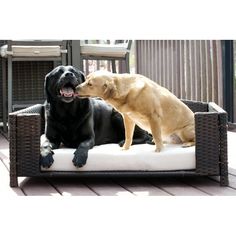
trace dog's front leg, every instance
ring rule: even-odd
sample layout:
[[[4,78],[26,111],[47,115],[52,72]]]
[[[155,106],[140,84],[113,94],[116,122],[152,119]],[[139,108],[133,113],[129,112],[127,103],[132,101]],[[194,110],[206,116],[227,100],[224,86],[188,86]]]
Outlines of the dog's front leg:
[[[53,157],[54,151],[53,153],[52,149],[56,149],[59,148],[60,144],[52,143],[47,139],[45,139],[45,140],[40,147],[40,165],[44,167],[44,168],[48,168],[52,165],[54,161]]]
[[[74,153],[74,157],[72,161],[75,166],[77,167],[81,167],[85,165],[87,161],[88,155],[88,150],[92,148],[95,144],[95,140],[94,137],[90,137],[92,138],[87,139],[81,143]]]
[[[128,115],[124,114],[123,115],[122,113],[124,122],[125,130],[125,142],[122,148],[124,150],[128,150],[130,147],[132,143],[133,135],[134,134],[135,122],[131,119],[130,118]]]

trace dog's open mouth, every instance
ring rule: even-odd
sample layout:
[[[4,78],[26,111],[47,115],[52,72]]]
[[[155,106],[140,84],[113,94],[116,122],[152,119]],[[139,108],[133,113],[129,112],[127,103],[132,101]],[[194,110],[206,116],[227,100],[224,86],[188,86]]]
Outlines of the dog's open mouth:
[[[68,98],[70,98],[74,96],[75,94],[74,88],[73,88],[70,86],[64,86],[64,87],[60,89],[60,92],[61,96]]]

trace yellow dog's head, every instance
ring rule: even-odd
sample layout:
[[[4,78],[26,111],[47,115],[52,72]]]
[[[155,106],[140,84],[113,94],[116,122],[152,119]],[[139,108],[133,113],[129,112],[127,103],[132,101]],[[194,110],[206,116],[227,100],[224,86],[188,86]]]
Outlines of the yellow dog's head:
[[[115,89],[114,79],[111,77],[112,73],[105,71],[97,71],[92,73],[87,76],[85,82],[76,87],[76,90],[77,96],[82,97],[99,97],[105,100],[108,99],[114,95]]]

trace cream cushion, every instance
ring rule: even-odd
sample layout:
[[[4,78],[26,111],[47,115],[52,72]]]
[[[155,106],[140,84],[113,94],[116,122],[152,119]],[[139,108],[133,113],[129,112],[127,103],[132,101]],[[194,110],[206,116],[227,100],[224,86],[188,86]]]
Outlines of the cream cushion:
[[[125,57],[125,56],[128,51],[125,44],[83,44],[81,46],[81,53],[82,55],[95,56],[99,56],[116,57]]]
[[[167,144],[164,145],[164,149],[159,153],[155,152],[155,146],[147,144],[132,145],[130,149],[125,151],[120,148],[118,144],[106,144],[104,145],[96,146],[89,150],[88,155],[88,159],[86,165],[81,168],[77,168],[72,164],[73,154],[75,149],[64,148],[56,149],[54,151],[54,162],[52,166],[48,169],[41,167],[42,171],[156,171],[179,170],[187,170],[196,168],[195,155],[195,147],[183,148],[182,149],[181,145]]]
[[[12,49],[12,51],[7,51],[7,45],[5,45],[1,47],[1,56],[3,57],[7,57],[7,55],[11,55],[15,57],[59,57],[61,54],[61,50],[60,46],[14,46],[13,44]]]

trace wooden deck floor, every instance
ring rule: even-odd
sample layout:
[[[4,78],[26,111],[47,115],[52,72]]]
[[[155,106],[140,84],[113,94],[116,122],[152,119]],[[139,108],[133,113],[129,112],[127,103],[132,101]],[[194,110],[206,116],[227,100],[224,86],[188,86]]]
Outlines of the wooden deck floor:
[[[19,188],[9,188],[9,159],[8,150],[9,152],[8,141],[2,136],[0,136],[0,195],[3,196],[9,195],[28,196],[236,196],[236,151],[233,144],[236,143],[236,133],[230,132],[228,136],[229,170],[229,187],[220,187],[217,178],[197,177],[179,177],[137,178],[86,178],[82,179],[73,177],[64,178],[19,178]]]

